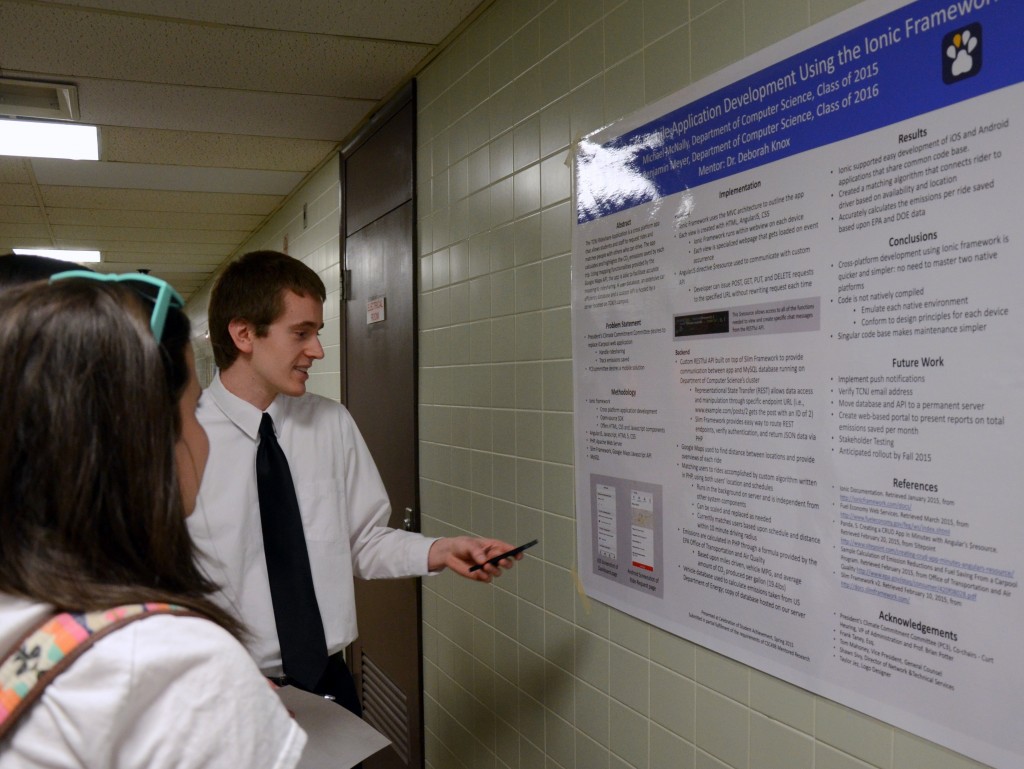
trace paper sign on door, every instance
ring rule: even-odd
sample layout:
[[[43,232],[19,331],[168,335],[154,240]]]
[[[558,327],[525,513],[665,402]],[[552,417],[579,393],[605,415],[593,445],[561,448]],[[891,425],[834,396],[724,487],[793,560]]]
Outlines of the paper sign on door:
[[[385,296],[378,296],[372,298],[367,301],[367,323],[368,325],[384,321],[386,319],[385,300]]]

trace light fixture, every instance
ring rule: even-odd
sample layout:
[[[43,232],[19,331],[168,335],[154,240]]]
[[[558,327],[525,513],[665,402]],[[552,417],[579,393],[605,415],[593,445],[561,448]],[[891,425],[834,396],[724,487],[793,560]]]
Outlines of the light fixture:
[[[77,89],[75,85],[41,81],[0,78],[0,115],[18,117],[78,121],[80,116]]]
[[[95,263],[101,261],[101,253],[97,250],[73,250],[51,249],[21,249],[15,248],[13,252],[17,255],[31,255],[62,260],[77,263]]]
[[[0,155],[9,155],[46,158],[59,158],[81,160],[98,160],[98,127],[77,124],[3,119],[0,123]]]

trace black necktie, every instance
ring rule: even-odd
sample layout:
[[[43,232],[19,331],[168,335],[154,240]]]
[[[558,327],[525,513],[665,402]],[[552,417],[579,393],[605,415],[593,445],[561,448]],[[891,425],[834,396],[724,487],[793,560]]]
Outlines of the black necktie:
[[[265,552],[273,607],[285,674],[301,688],[314,689],[327,666],[328,658],[322,621],[315,593],[301,517],[287,460],[275,436],[272,418],[264,412],[259,430],[260,439],[256,456],[256,476]]]

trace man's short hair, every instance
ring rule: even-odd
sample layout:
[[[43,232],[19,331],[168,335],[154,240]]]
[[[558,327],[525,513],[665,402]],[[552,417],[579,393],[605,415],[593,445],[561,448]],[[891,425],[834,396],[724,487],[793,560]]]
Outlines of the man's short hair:
[[[216,364],[221,371],[229,368],[240,354],[229,333],[229,325],[232,320],[240,319],[253,324],[257,337],[266,336],[269,326],[284,313],[284,291],[289,290],[301,296],[317,297],[322,303],[326,298],[326,290],[323,282],[316,272],[299,260],[277,251],[255,251],[246,254],[227,266],[218,278],[212,290],[209,308],[209,331]]]

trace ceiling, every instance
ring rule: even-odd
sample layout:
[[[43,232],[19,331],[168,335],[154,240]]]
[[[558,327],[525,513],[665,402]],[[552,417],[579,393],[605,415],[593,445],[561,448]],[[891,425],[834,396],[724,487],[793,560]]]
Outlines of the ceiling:
[[[187,299],[249,238],[299,184],[327,158],[468,19],[488,3],[478,0],[251,0],[0,0],[0,78],[56,81],[77,85],[81,121],[100,126],[100,162],[0,157],[0,254],[16,247],[100,249],[103,255],[102,271],[147,270],[170,281]]]

